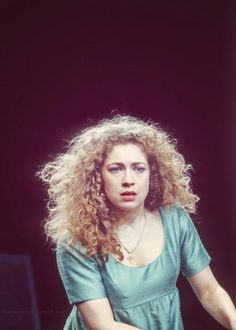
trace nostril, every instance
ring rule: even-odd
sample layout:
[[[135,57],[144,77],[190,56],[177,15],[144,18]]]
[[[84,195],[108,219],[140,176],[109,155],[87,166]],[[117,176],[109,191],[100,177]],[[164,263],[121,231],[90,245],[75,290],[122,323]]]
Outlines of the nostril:
[[[125,187],[129,187],[134,185],[133,181],[132,183],[124,182],[123,185]]]

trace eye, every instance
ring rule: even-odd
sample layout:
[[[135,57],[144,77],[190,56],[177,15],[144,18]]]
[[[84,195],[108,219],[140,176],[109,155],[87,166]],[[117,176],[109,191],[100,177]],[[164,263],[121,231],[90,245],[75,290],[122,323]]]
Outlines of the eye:
[[[118,173],[121,169],[121,167],[119,166],[112,166],[108,168],[108,171],[112,173]]]
[[[134,171],[138,173],[142,173],[147,169],[143,166],[141,165],[137,165],[133,167]]]

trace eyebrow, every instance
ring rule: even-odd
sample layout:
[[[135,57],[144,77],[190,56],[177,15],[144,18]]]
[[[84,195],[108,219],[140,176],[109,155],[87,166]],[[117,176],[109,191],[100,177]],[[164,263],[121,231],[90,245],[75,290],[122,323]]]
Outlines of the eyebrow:
[[[108,163],[107,166],[114,165],[124,166],[124,163],[118,162],[111,162],[113,163]],[[149,165],[147,163],[141,162],[135,162],[131,163],[131,165]]]

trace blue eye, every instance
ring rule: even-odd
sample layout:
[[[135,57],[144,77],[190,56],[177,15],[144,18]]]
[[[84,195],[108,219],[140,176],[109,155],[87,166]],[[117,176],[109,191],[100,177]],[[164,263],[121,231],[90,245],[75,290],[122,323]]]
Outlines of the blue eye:
[[[143,173],[145,171],[145,167],[141,166],[135,166],[134,168],[135,172],[139,173]]]
[[[109,172],[113,173],[117,173],[122,169],[120,167],[116,166],[112,167],[110,167],[109,170]]]

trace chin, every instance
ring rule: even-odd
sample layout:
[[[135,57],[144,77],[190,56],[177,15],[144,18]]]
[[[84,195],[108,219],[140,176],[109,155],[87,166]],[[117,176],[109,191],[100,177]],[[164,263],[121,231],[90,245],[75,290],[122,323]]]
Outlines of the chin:
[[[119,205],[113,206],[117,209],[125,211],[131,211],[136,209],[143,205],[144,204],[140,204],[131,202],[126,202],[126,205],[125,203],[121,205]]]

